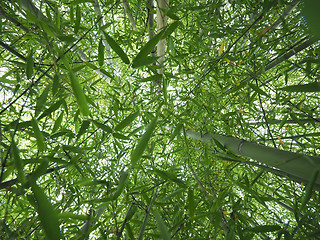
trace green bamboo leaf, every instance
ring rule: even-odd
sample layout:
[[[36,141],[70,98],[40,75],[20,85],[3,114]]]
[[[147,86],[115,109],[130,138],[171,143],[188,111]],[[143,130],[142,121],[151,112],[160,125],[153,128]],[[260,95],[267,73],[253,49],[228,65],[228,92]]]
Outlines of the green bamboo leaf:
[[[132,206],[128,211],[125,218],[127,221],[127,222],[130,221],[130,220],[136,212],[137,211],[137,207],[134,203]]]
[[[95,126],[101,129],[107,133],[112,133],[112,129],[108,126],[99,122],[95,120],[91,120],[94,124]]]
[[[189,188],[188,191],[188,209],[190,217],[192,218],[194,217],[195,209],[194,191],[193,189]]]
[[[300,209],[303,210],[306,206],[306,205],[310,199],[311,197],[313,188],[316,181],[318,177],[319,173],[319,169],[316,169],[313,173],[309,182],[306,188],[305,195],[302,201]]]
[[[161,199],[160,198],[160,202],[165,202],[170,199],[173,198],[181,193],[185,192],[185,188],[180,188],[170,194],[166,196]]]
[[[305,128],[304,124],[302,123],[296,115],[295,113],[289,113],[292,119],[293,120],[302,127]]]
[[[249,83],[248,84],[250,88],[251,88],[256,92],[261,95],[268,96],[268,97],[270,96],[257,86],[253,84]]]
[[[88,216],[86,215],[80,215],[69,212],[65,212],[58,214],[58,218],[61,219],[68,219],[72,218],[70,219],[82,220],[84,221],[88,219]]]
[[[45,117],[57,110],[61,105],[64,101],[65,100],[59,100],[43,112],[38,119],[39,120],[40,120]]]
[[[52,129],[52,133],[55,133],[61,126],[61,125],[63,118],[63,112],[61,112],[59,116],[55,122],[53,127]]]
[[[175,14],[174,13],[173,11],[169,9],[169,10],[164,13],[170,18],[177,21],[181,18]]]
[[[98,49],[98,62],[100,67],[103,66],[104,62],[104,58],[105,46],[104,47],[102,39],[100,39]]]
[[[134,68],[138,68],[138,67],[150,65],[152,64],[160,58],[158,57],[154,57],[146,56],[142,58],[140,58],[137,60],[136,60],[132,63],[132,67]]]
[[[61,27],[61,16],[60,12],[58,8],[56,8],[55,11],[56,11],[56,15],[55,19],[56,23],[56,28],[59,30]]]
[[[115,80],[114,75],[113,77],[110,73],[103,69],[99,69],[100,71],[101,72],[107,76],[112,80]]]
[[[281,121],[279,125],[279,130],[282,128],[287,121],[288,115],[285,115]]]
[[[167,226],[164,222],[161,216],[157,210],[153,210],[153,213],[157,223],[158,229],[160,233],[161,238],[165,240],[171,239],[171,236],[169,230]]]
[[[80,137],[80,136],[84,134],[90,125],[90,121],[86,120],[84,120],[81,125],[81,126],[77,135],[77,141]]]
[[[165,101],[166,103],[167,101],[168,95],[167,94],[168,80],[165,78],[163,78],[162,81],[162,90]]]
[[[132,65],[133,67],[137,65],[136,63],[147,57],[149,53],[153,51],[155,48],[157,44],[163,37],[163,35],[165,31],[165,29],[156,35],[145,44],[140,50],[140,51],[134,59],[133,58]]]
[[[124,63],[129,64],[130,62],[130,60],[129,60],[127,55],[126,54],[122,49],[118,43],[104,31],[102,31],[106,39],[110,46],[118,55],[122,60]]]
[[[229,92],[229,94],[236,92],[237,92],[246,86],[247,83],[245,82],[241,82],[240,84],[232,88]]]
[[[69,14],[70,16],[70,24],[73,25],[74,23],[74,8],[72,4],[70,4]]]
[[[84,116],[88,116],[90,113],[90,112],[86,97],[84,93],[80,83],[78,79],[74,74],[72,70],[70,70],[69,73],[70,80],[72,89],[79,107],[80,111]]]
[[[111,201],[115,200],[119,197],[123,190],[127,181],[128,177],[128,173],[124,171],[125,172],[122,172],[119,179],[118,186],[115,192],[114,191],[110,198]]]
[[[48,167],[49,161],[47,157],[44,157],[41,162],[39,166],[33,171],[29,178],[27,183],[26,184],[27,186],[31,186],[31,180],[32,182],[36,182],[36,180],[41,176],[46,173]]]
[[[128,222],[125,226],[127,234],[128,234],[130,240],[131,239],[135,239],[133,232],[129,223]]]
[[[76,18],[75,20],[74,31],[76,35],[80,27],[81,17],[81,9],[79,5],[76,5]]]
[[[133,150],[132,149],[131,156],[131,164],[134,166],[139,160],[142,156],[153,133],[156,127],[157,123],[157,117],[155,117],[150,123],[147,128],[145,132],[142,136]]]
[[[33,75],[34,62],[33,57],[33,51],[30,51],[30,52],[27,57],[26,62],[26,75],[28,79],[31,79]]]
[[[304,0],[302,6],[303,6],[302,11],[302,12],[306,19],[307,24],[310,29],[310,32],[318,37],[320,37],[320,28],[319,24],[320,20],[320,16],[318,10],[320,6],[320,5],[319,1],[309,0]]]
[[[163,39],[167,37],[173,33],[177,27],[181,24],[180,21],[175,21],[166,28],[162,37]]]
[[[281,90],[289,92],[320,92],[320,83],[316,82],[312,82],[314,83],[304,84],[288,86],[279,89],[277,90]]]
[[[170,137],[169,143],[170,142],[179,134],[180,134],[183,126],[183,124],[179,123],[174,130]]]
[[[19,125],[18,122],[18,120],[14,120],[16,121],[13,121],[4,127],[3,129],[6,131],[10,129],[14,129],[17,128],[17,130],[18,130],[30,127],[31,125],[31,121],[19,122]],[[17,127],[17,123],[18,125]]]
[[[161,74],[155,74],[157,75],[153,75],[139,80],[137,81],[142,82],[150,82],[148,81],[153,82],[159,80],[163,77],[162,76]]]
[[[22,184],[23,186],[25,183],[25,175],[23,170],[24,166],[24,164],[20,156],[19,150],[14,140],[12,140],[11,150],[12,152],[13,161],[18,173],[17,174],[18,179]]]
[[[48,199],[42,188],[39,187],[35,182],[31,182],[31,189],[33,193],[33,195],[36,201],[37,210],[41,225],[46,235],[46,239],[53,240],[58,240],[63,238],[61,233],[60,230],[57,212],[56,211],[49,200]]]
[[[51,86],[49,85],[48,84],[37,100],[36,105],[36,111],[35,116],[37,116],[45,103],[46,103],[50,89]]]
[[[58,89],[60,85],[59,75],[56,73],[53,78],[52,87],[52,94],[55,95],[58,91]]]
[[[47,5],[45,11],[46,9],[46,15],[49,20],[52,21],[52,17],[51,14],[50,9]]]
[[[139,111],[137,111],[129,115],[123,120],[118,124],[115,126],[114,130],[116,131],[120,131],[131,124],[137,117],[139,115]]]
[[[169,171],[163,171],[158,169],[154,169],[154,170],[159,176],[165,180],[169,180],[178,184],[179,186],[186,187],[186,185],[182,180],[177,178],[176,174],[173,173]]]
[[[262,226],[258,226],[250,228],[248,228],[245,230],[252,232],[257,232],[255,233],[261,232],[259,233],[272,232],[277,231],[281,229],[282,228],[278,225],[264,225]]]
[[[115,138],[123,140],[129,140],[130,138],[122,134],[115,132],[114,131],[113,135]]]
[[[58,38],[62,41],[68,43],[72,43],[76,41],[77,39],[72,35],[65,35],[61,34],[63,35],[58,35]]]
[[[0,82],[9,84],[14,85],[18,84],[17,83],[17,80],[6,79],[8,78],[6,77],[10,77],[15,71],[15,69],[13,69],[9,71],[0,77]]]
[[[89,62],[84,61],[83,63],[89,67],[90,68],[94,70],[97,70],[99,68],[93,64]]]
[[[132,131],[128,136],[129,137],[133,136],[134,135],[140,131],[144,129],[144,126],[141,126],[137,128]]]
[[[43,137],[42,133],[39,128],[38,123],[36,119],[32,117],[31,121],[33,129],[34,134],[37,142],[38,150],[41,152],[43,152],[45,149],[44,137]]]
[[[72,152],[81,154],[83,153],[83,149],[77,146],[68,145],[64,145],[62,146],[63,150]]]

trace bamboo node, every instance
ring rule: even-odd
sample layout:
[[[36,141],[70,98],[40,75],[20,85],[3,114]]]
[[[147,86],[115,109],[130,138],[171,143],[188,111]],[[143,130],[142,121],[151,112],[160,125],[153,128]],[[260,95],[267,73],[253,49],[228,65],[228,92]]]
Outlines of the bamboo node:
[[[241,149],[243,144],[248,141],[244,140],[243,140],[239,143],[238,148],[238,152],[242,155],[244,155]]]

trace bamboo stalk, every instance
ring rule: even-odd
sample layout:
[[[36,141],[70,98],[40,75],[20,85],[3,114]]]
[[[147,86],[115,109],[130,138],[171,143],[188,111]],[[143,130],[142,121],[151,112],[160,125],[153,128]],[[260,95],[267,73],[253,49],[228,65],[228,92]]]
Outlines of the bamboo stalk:
[[[164,28],[167,26],[167,17],[163,10],[167,9],[169,5],[169,0],[158,0],[157,3],[157,31],[159,32]],[[158,69],[158,74],[163,74],[163,66],[165,51],[166,45],[166,41],[167,40],[164,39],[160,40],[157,46],[157,56],[159,57],[158,62],[161,67],[162,68]]]
[[[310,122],[318,123],[320,122],[320,118],[314,118],[319,121],[314,121],[314,119],[299,119],[300,122],[304,124],[307,123],[312,123]],[[273,119],[268,119],[268,124],[277,124],[281,123],[281,120]],[[247,124],[251,125],[256,125],[265,124],[265,122],[251,122]],[[287,119],[286,124],[296,124],[298,123],[294,120],[288,120]]]
[[[281,150],[274,148],[261,145],[254,143],[241,139],[213,134],[208,133],[202,134],[198,132],[190,130],[186,130],[186,135],[190,137],[207,143],[211,143],[214,139],[221,143],[225,148],[236,154],[253,159],[261,163],[263,163],[281,170],[299,178],[303,179],[307,182],[309,181],[312,173],[315,169],[320,168],[320,157],[316,156],[310,156],[287,151]],[[316,184],[320,184],[320,175],[316,180]]]
[[[136,31],[137,31],[137,29],[136,24],[131,12],[132,11],[129,4],[128,0],[122,0],[123,7],[128,18],[131,24],[133,29]]]
[[[154,0],[147,0],[147,4],[148,20],[148,26],[149,36],[149,40],[153,38],[155,34],[154,31],[154,14],[152,13],[154,6]],[[155,56],[155,51],[152,51],[152,56]]]

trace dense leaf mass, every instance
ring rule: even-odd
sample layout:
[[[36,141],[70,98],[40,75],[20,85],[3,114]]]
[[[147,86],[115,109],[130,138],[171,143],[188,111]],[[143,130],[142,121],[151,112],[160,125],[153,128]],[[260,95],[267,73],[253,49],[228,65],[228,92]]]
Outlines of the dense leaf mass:
[[[320,110],[319,91],[319,13],[309,6],[312,1],[286,0],[172,0],[163,8],[156,8],[166,0],[44,0],[0,1],[0,161],[0,239],[7,239],[292,239],[317,239],[320,234],[319,196],[320,182],[319,170]],[[156,49],[165,46],[165,56],[158,56]],[[164,29],[157,29],[160,20]]]

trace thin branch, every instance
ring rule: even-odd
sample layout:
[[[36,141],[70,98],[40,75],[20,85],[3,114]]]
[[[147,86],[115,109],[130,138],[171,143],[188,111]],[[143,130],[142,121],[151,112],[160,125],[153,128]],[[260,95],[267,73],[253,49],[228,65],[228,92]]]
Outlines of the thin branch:
[[[149,217],[152,205],[157,195],[158,186],[157,186],[151,199],[148,206],[147,205],[147,210],[146,208],[145,213],[146,211],[143,223],[139,234],[138,239],[141,240],[143,239],[143,235],[147,224],[148,217]]]
[[[2,182],[0,185],[0,189],[8,188],[18,183],[18,179],[16,178],[5,182]],[[43,175],[48,174],[52,172],[57,171],[64,168],[68,166],[69,165],[59,165],[61,166],[57,166],[53,168],[48,169]],[[27,175],[27,178],[29,178],[33,176],[33,173],[31,173]]]
[[[120,240],[122,236],[122,233],[129,218],[129,216],[131,213],[131,211],[135,204],[133,203],[131,203],[128,210],[127,209],[127,213],[120,229],[117,233],[117,240]]]
[[[309,123],[313,122],[318,123],[320,122],[320,118],[315,118],[313,119],[309,118],[311,119],[299,119],[299,121],[303,124]],[[281,120],[273,119],[268,119],[268,123],[271,124],[277,124],[281,123]],[[264,122],[250,122],[247,124],[255,126],[256,125],[264,124]],[[296,124],[298,123],[294,120],[288,120],[287,119],[286,124]],[[316,119],[316,122],[315,120]]]
[[[301,51],[312,45],[317,42],[317,39],[313,38],[306,40],[307,38],[306,36],[305,38],[299,41],[289,48],[285,53],[281,54],[272,60],[265,66],[263,67],[253,75],[241,80],[239,84],[241,84],[251,80],[255,78],[277,66],[283,62],[287,60]],[[219,97],[226,95],[228,93],[236,87],[235,85],[227,90],[222,94]],[[304,42],[302,41],[307,40]]]
[[[198,88],[200,84],[204,81],[205,78],[214,68],[231,50],[239,40],[247,34],[254,26],[255,25],[263,18],[267,11],[263,11],[247,29],[230,45],[225,52],[222,53],[219,58],[213,61],[209,62],[209,69],[204,73],[202,75],[200,79],[200,81],[198,81],[194,88],[193,88],[189,91],[188,96],[190,96],[190,94],[194,92],[194,90]],[[274,0],[270,7],[274,5],[278,0]]]
[[[8,45],[0,40],[0,46],[4,47],[7,50],[19,58],[26,62],[26,57],[25,57],[19,53],[12,47]],[[53,79],[48,73],[44,73],[46,72],[38,66],[41,64],[34,63],[35,68],[46,75],[48,78]]]
[[[28,32],[29,30],[29,29],[19,22],[19,21],[12,17],[0,6],[0,14],[6,18],[6,19],[10,21],[15,25],[23,30],[23,31]]]

